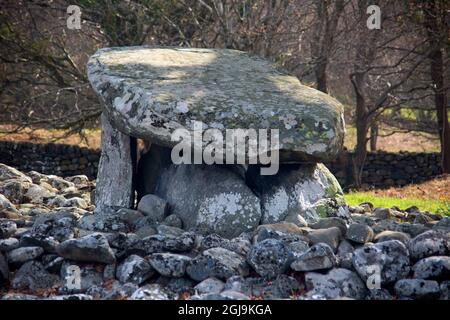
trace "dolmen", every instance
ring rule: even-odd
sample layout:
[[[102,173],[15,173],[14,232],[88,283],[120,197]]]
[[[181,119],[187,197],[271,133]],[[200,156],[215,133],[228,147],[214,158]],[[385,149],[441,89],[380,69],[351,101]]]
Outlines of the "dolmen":
[[[205,234],[216,234],[228,238],[233,238],[244,232],[253,231],[260,225],[286,221],[302,226],[324,217],[347,216],[348,212],[339,183],[322,162],[332,161],[339,153],[343,145],[344,131],[343,107],[338,101],[326,94],[301,84],[298,79],[267,60],[237,50],[164,47],[120,47],[99,49],[89,60],[87,69],[89,81],[100,99],[102,106],[102,151],[95,191],[95,213],[82,219],[86,229],[120,229],[113,218],[123,210],[137,209],[155,223],[171,221],[173,225]]]

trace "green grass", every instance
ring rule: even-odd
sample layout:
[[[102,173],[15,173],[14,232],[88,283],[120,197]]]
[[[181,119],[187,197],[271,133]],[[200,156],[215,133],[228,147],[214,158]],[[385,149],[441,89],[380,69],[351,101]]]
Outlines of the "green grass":
[[[450,203],[448,202],[436,200],[431,200],[415,198],[402,198],[380,197],[374,196],[373,194],[361,192],[356,192],[354,193],[349,193],[345,195],[345,199],[348,205],[357,205],[364,202],[370,202],[376,207],[381,207],[388,208],[396,206],[403,210],[411,206],[416,206],[422,211],[428,211],[434,213],[438,213],[444,215],[450,215]]]

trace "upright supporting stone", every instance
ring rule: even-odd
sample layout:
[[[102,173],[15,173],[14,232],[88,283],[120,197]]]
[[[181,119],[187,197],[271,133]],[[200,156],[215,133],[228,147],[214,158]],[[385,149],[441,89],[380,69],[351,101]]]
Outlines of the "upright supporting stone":
[[[134,203],[134,189],[133,184],[134,168],[133,164],[134,160],[133,153],[134,150],[132,138],[129,136],[112,127],[106,115],[103,113],[101,117],[102,127],[101,143],[102,149],[97,178],[95,196],[96,212],[100,212],[104,209],[110,207],[122,207],[131,208]]]

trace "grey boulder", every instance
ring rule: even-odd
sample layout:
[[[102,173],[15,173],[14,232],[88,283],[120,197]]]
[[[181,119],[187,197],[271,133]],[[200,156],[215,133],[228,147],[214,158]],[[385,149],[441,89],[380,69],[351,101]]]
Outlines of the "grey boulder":
[[[59,289],[60,293],[65,294],[75,294],[84,293],[90,288],[94,286],[98,286],[102,285],[103,281],[103,277],[102,272],[98,270],[94,265],[78,265],[71,261],[64,261],[61,266],[60,271],[60,276],[64,281],[64,285]]]
[[[171,295],[168,291],[159,285],[157,284],[148,284],[138,289],[131,295],[130,299],[133,300],[170,300],[172,296]]]
[[[450,237],[443,233],[432,230],[430,230],[419,235],[410,240],[408,248],[412,259],[417,260],[431,256],[448,255],[450,254]]]
[[[44,267],[40,262],[34,261],[29,261],[22,265],[15,275],[11,282],[12,288],[17,289],[21,289],[28,288],[34,291],[41,289],[49,289],[55,286],[59,283],[59,277],[46,271]]]
[[[130,255],[123,261],[117,266],[116,272],[116,276],[118,280],[122,283],[132,283],[138,285],[142,284],[144,282],[154,274],[154,271],[148,261],[141,257],[136,255]]]
[[[182,255],[178,254],[166,253],[155,253],[148,257],[149,261],[152,266],[157,272],[163,276],[172,277],[182,277],[185,273],[187,265],[192,258]]]
[[[397,281],[394,288],[397,295],[401,298],[424,299],[429,299],[438,298],[440,295],[440,289],[439,284],[437,281],[417,279],[403,279],[398,281]]]
[[[448,279],[450,276],[450,256],[434,256],[432,257],[425,258],[419,261],[413,266],[414,278],[425,279]]]
[[[13,208],[14,208],[14,206],[9,200],[9,199],[4,196],[4,195],[0,193],[0,210],[8,209]]]
[[[440,292],[441,290],[440,300],[450,300],[450,281],[443,281],[440,285]]]
[[[316,295],[321,295],[328,299],[335,299],[341,297],[346,297],[359,300],[364,299],[367,291],[366,287],[364,283],[355,272],[350,271],[346,269],[335,268],[324,274],[313,272],[307,272],[305,275],[305,281],[306,287],[309,296]]]
[[[20,180],[24,182],[32,183],[32,182],[31,178],[22,173],[18,170],[4,164],[0,163],[0,182],[1,182],[12,179],[16,179]]]
[[[450,217],[444,217],[433,226],[433,230],[446,232],[446,233],[450,232]]]
[[[392,240],[397,240],[407,245],[411,237],[407,234],[402,232],[385,230],[379,233],[373,238],[374,242],[382,242]]]
[[[10,251],[19,247],[19,240],[15,238],[8,238],[6,239],[1,239],[0,242],[0,251],[6,252]]]
[[[296,258],[291,264],[291,268],[296,271],[314,271],[318,270],[331,269],[337,265],[338,261],[331,247],[324,243],[319,243],[309,248],[304,254],[303,254]]]
[[[44,235],[39,233],[27,233],[29,234],[24,234],[20,239],[20,246],[25,247],[37,246],[41,247],[47,252],[51,253],[55,253],[56,249],[59,244],[59,242],[53,238],[54,237]]]
[[[353,246],[349,241],[345,240],[343,240],[340,244],[337,251],[337,255],[339,262],[339,266],[346,269],[353,270],[353,263],[352,265],[354,248]]]
[[[107,264],[115,262],[115,256],[105,236],[99,233],[94,233],[78,239],[72,239],[62,242],[57,248],[57,253],[64,258],[77,261],[96,262]]]
[[[257,166],[250,166],[246,174],[247,180],[249,184],[259,196],[261,200],[262,216],[262,223],[267,224],[285,221],[290,221],[295,216],[300,215],[309,223],[313,223],[322,218],[333,216],[345,215],[346,210],[342,190],[336,179],[323,164],[285,164],[280,166],[278,174],[272,175],[261,175]]]
[[[371,227],[368,226],[363,224],[353,223],[355,224],[351,224],[347,231],[346,237],[347,239],[357,243],[363,244],[372,241],[374,237],[374,233]]]
[[[330,227],[332,228],[313,230],[306,235],[312,244],[324,243],[330,246],[333,250],[334,251],[336,251],[339,245],[342,238],[341,230],[337,227]]]
[[[226,239],[219,236],[215,234],[211,234],[202,238],[200,244],[200,250],[204,250],[216,247],[221,247],[239,254],[245,256],[249,252],[251,247],[251,243],[249,240],[242,237],[239,237],[231,239]]]
[[[194,288],[198,294],[217,294],[224,290],[225,284],[225,283],[217,278],[212,277],[204,280],[197,284]]]
[[[7,258],[8,256],[8,261],[10,264],[17,265],[22,264],[27,261],[35,259],[42,255],[44,252],[43,248],[34,246],[35,247],[21,247],[13,250],[8,253]]]
[[[168,211],[168,202],[155,195],[151,194],[147,194],[140,199],[137,209],[141,212],[146,216],[151,218],[155,222],[159,222],[163,221],[163,220],[166,215]]]
[[[247,260],[250,266],[263,278],[272,279],[283,273],[287,270],[292,259],[292,255],[288,247],[281,241],[274,239],[267,239],[255,244],[251,249],[247,256]]]
[[[236,275],[246,276],[249,272],[249,268],[246,261],[243,257],[236,253],[223,248],[212,248],[205,251],[190,261],[186,269],[187,274],[194,280],[198,281],[202,281],[210,277],[215,277],[221,279],[226,279]]]
[[[209,165],[172,165],[163,171],[155,192],[159,196],[167,200],[171,207],[171,213],[175,214],[181,218],[184,228],[188,230],[192,229],[204,234],[215,233],[227,238],[234,238],[245,232],[255,229],[259,224],[261,216],[260,201],[247,186],[242,178],[226,166]]]
[[[380,288],[381,289],[374,289],[368,290],[368,293],[366,297],[366,300],[393,300],[394,298],[390,292],[388,290]]]
[[[6,284],[9,280],[9,269],[7,261],[1,252],[0,253],[0,288],[5,282]]]
[[[0,239],[4,239],[8,238],[13,235],[16,232],[17,228],[17,224],[11,221],[1,221],[0,224]]]
[[[275,299],[286,299],[291,297],[294,293],[303,288],[295,278],[284,274],[282,274],[273,279],[270,280],[259,277],[250,277],[244,278],[239,276],[235,276],[228,279],[225,285],[225,289],[242,293],[247,296],[252,297],[272,300]]]
[[[397,240],[391,240],[389,241],[367,245],[357,249],[353,253],[353,266],[363,280],[366,281],[370,278],[370,279],[380,283],[382,285],[395,282],[400,279],[406,278],[410,271],[410,260],[408,251],[404,244]]]

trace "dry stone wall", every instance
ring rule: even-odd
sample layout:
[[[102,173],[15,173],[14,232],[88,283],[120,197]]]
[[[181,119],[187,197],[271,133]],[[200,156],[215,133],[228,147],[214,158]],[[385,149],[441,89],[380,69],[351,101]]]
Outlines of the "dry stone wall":
[[[83,174],[95,179],[101,150],[62,144],[35,144],[27,142],[18,142],[0,141],[0,162],[15,167],[24,172],[33,170],[46,174],[54,174],[62,176],[69,176]],[[380,187],[401,186],[415,182],[425,181],[441,174],[440,163],[441,159],[439,153],[415,153],[403,152],[399,153],[377,152],[372,152],[367,155],[366,163],[363,173],[363,180],[366,185]],[[352,154],[344,151],[336,161],[325,164],[336,177],[344,188],[352,185],[352,167],[351,160]]]

